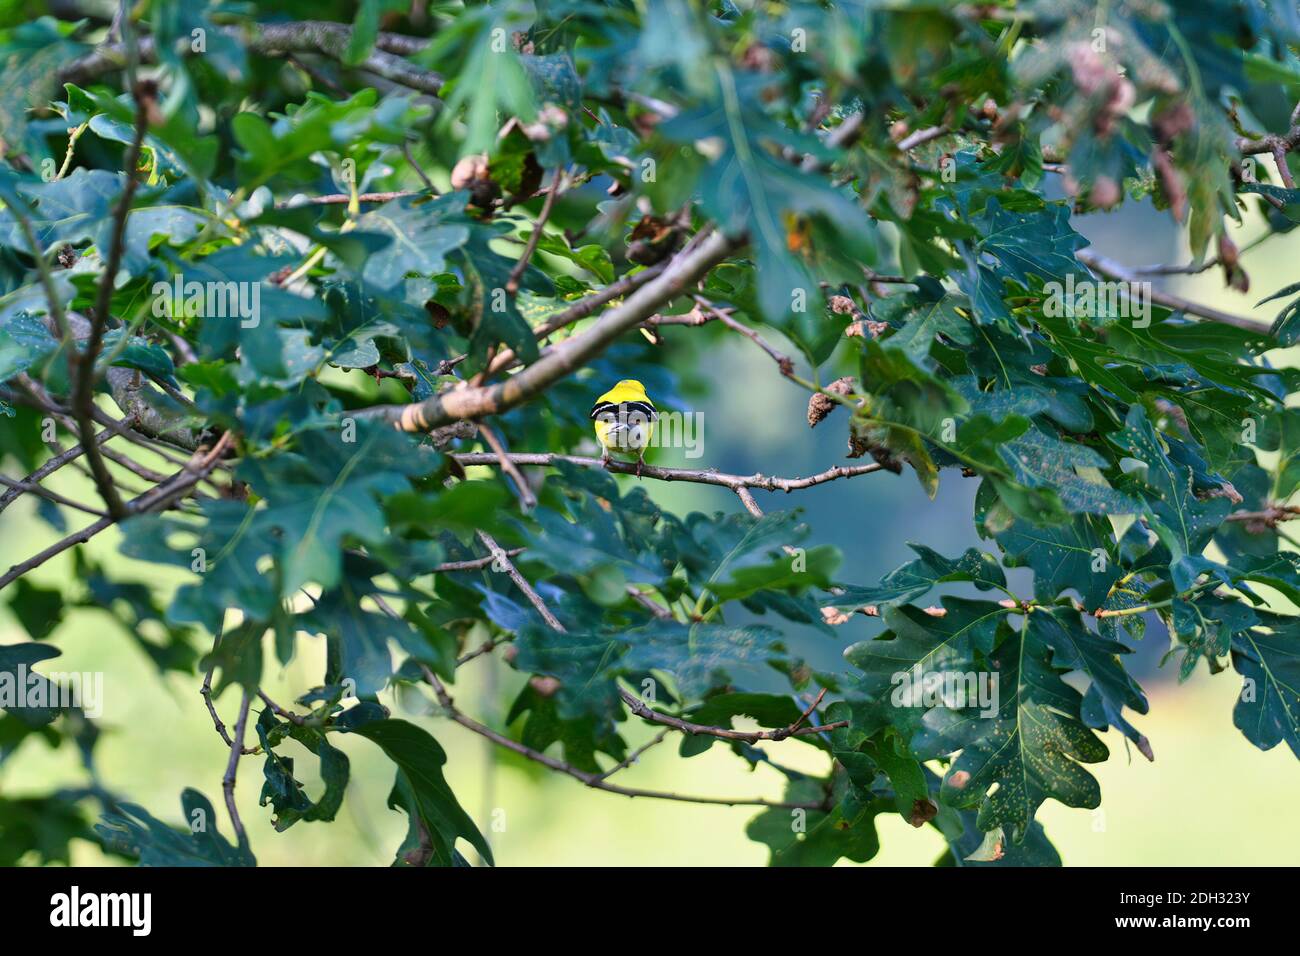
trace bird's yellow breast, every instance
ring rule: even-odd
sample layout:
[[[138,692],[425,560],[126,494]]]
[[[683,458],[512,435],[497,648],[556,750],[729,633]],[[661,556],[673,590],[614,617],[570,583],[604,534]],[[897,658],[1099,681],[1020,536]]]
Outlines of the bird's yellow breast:
[[[592,410],[594,430],[597,438],[604,448],[641,454],[650,443],[654,433],[656,411],[642,384],[635,380],[623,380],[597,398]]]

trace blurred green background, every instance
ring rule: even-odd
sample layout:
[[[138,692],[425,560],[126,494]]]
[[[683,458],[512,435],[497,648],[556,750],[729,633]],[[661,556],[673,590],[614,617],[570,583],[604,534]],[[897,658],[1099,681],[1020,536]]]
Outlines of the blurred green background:
[[[1155,621],[1136,648],[1135,670],[1151,701],[1151,714],[1133,718],[1155,748],[1156,762],[1150,764],[1113,731],[1105,735],[1112,758],[1090,768],[1100,781],[1104,800],[1099,811],[1073,810],[1049,801],[1039,816],[1067,865],[1290,864],[1300,857],[1300,763],[1283,747],[1260,753],[1233,727],[1231,712],[1241,680],[1234,672],[1210,676],[1203,667],[1183,686],[1175,678],[1176,663],[1159,667],[1169,638]],[[763,864],[767,850],[743,834],[756,809],[699,806],[597,793],[504,751],[432,714],[426,699],[406,693],[385,703],[428,728],[448,751],[447,777],[505,865]],[[96,761],[103,785],[170,822],[180,824],[180,791],[193,785],[216,803],[227,835],[219,783],[228,757],[199,698],[200,677],[169,674],[163,679],[122,628],[101,611],[74,608],[47,640],[64,652],[41,670],[103,671],[106,703]],[[842,411],[811,432],[804,421],[807,394],[774,374],[768,357],[739,337],[708,330],[705,389],[682,402],[704,414],[704,457],[687,462],[679,450],[658,450],[655,462],[790,476],[814,473],[844,460],[845,424]],[[840,481],[791,496],[756,493],[765,510],[804,507],[816,543],[832,542],[844,552],[841,580],[866,584],[911,557],[904,543],[915,539],[948,554],[978,543],[970,523],[975,484],[947,471],[937,501],[927,501],[912,473]],[[368,742],[344,736],[334,741],[353,761],[348,798],[335,824],[301,823],[278,835],[270,825],[270,809],[257,807],[263,758],[244,758],[237,794],[255,853],[262,865],[387,865],[406,830],[405,816],[386,807],[393,766]],[[619,778],[628,785],[704,795],[781,797],[783,778],[766,766],[755,771],[721,746],[684,761],[670,739]],[[1276,236],[1244,258],[1254,286],[1246,296],[1223,289],[1218,271],[1170,280],[1163,287],[1238,314],[1271,320],[1273,307],[1252,308],[1255,301],[1294,279],[1300,238]],[[1187,250],[1165,215],[1132,205],[1120,212],[1076,222],[1102,253],[1130,264],[1186,261]],[[34,735],[0,763],[0,793],[15,798],[88,781],[73,747],[53,751]],[[523,679],[487,655],[464,666],[452,691],[462,710],[497,727]],[[882,851],[870,865],[929,865],[940,855],[943,841],[932,828],[913,829],[897,816],[879,818]],[[0,560],[13,564],[59,537],[24,499],[0,516]],[[283,670],[268,649],[268,694],[284,705],[319,682],[324,653],[321,641],[300,638],[300,657]],[[843,669],[842,648],[879,632],[880,624],[859,616],[836,630],[836,638],[790,629],[789,644],[821,669]],[[646,488],[673,511],[737,509],[736,498],[722,489],[647,481]],[[121,558],[115,530],[95,538],[86,549],[118,577],[169,587],[168,571]],[[789,767],[824,771],[823,756],[794,740],[763,745]],[[314,759],[293,742],[285,742],[313,799],[321,790]],[[70,584],[70,554],[40,567],[34,582]],[[52,487],[84,498],[93,494],[84,478],[64,468]],[[0,645],[26,640],[26,633],[0,609]],[[111,862],[91,843],[78,842],[72,861],[87,865]],[[624,726],[632,746],[651,738],[653,731],[633,720]],[[233,723],[236,694],[231,690],[216,703],[227,723]],[[1260,231],[1250,221],[1237,234],[1240,248]],[[667,329],[666,337],[698,335],[703,330]],[[610,383],[591,382],[593,397]],[[1026,591],[1021,571],[1011,579]]]

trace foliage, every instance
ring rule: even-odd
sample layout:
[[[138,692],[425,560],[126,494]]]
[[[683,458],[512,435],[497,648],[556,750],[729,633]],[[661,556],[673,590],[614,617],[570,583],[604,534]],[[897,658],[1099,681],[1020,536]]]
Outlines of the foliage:
[[[1045,800],[1096,808],[1102,795],[1087,766],[1107,758],[1110,727],[1152,758],[1138,723],[1149,702],[1124,661],[1148,621],[1169,628],[1177,671],[1236,669],[1244,684],[1233,722],[1257,748],[1300,743],[1300,562],[1284,529],[1300,479],[1297,377],[1271,350],[1296,342],[1295,284],[1272,330],[1182,300],[1151,301],[1133,271],[1087,254],[1073,216],[1147,200],[1187,225],[1196,269],[1213,264],[1236,289],[1249,281],[1226,226],[1253,208],[1281,235],[1294,227],[1300,25],[1294,5],[1235,0],[1091,4],[1067,0],[786,3],[315,3],[312,21],[287,20],[277,6],[146,0],[116,26],[99,19],[0,18],[0,62],[31,96],[0,103],[0,452],[30,482],[4,492],[0,508],[25,492],[59,533],[121,524],[123,555],[180,570],[179,587],[132,579],[76,550],[73,576],[28,580],[43,554],[1,578],[9,610],[33,640],[0,648],[0,680],[58,652],[46,644],[67,605],[97,606],[143,646],[160,671],[206,674],[244,768],[264,762],[261,807],[281,830],[333,820],[351,772],[340,738],[366,737],[394,762],[391,805],[410,819],[394,865],[458,865],[492,850],[451,789],[458,775],[437,740],[454,723],[592,787],[618,793],[646,721],[679,733],[684,760],[720,742],[753,766],[778,746],[818,749],[822,775],[795,774],[747,827],[778,865],[868,861],[879,849],[874,818],[891,812],[944,834],[944,865],[1060,863],[1034,814]],[[928,548],[879,582],[857,581],[793,510],[763,513],[746,477],[648,467],[642,483],[613,477],[636,466],[546,457],[590,448],[589,401],[619,377],[639,377],[666,408],[709,371],[697,341],[740,329],[776,359],[772,373],[810,391],[809,424],[844,430],[853,469],[808,482],[851,478],[865,501],[874,481],[979,482],[973,523],[988,547],[952,557]],[[181,830],[102,788],[93,765],[95,721],[74,709],[11,707],[0,719],[0,760],[33,734],[81,748],[94,787],[0,802],[0,860],[67,861],[69,840],[86,838],[146,865],[246,865],[256,861],[232,801],[233,843],[220,834],[209,798],[187,789]],[[452,702],[458,669],[487,638],[522,676],[505,727],[486,728]],[[312,694],[279,704],[259,694],[269,646],[281,662],[323,639],[329,661]],[[841,673],[819,673],[790,651],[784,629],[812,625],[829,641],[866,618],[884,629],[846,648]],[[731,513],[669,514],[645,490],[662,478],[724,484],[745,507]],[[76,446],[99,494],[76,502],[40,483],[68,464],[48,442],[50,421]],[[428,731],[389,713],[396,688],[429,694],[446,718]],[[925,692],[931,678],[957,674],[995,681],[996,700]],[[308,797],[283,746],[292,739],[320,761],[324,792]],[[1029,593],[1012,590],[1005,569],[1029,569]],[[86,443],[99,426],[127,432],[125,441]]]

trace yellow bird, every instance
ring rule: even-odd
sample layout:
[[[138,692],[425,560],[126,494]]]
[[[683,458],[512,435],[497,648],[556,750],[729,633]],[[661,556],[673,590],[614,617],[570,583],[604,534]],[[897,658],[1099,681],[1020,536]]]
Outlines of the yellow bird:
[[[622,380],[597,399],[591,411],[596,436],[603,447],[602,462],[608,464],[611,451],[637,456],[637,474],[640,478],[646,449],[652,440],[658,415],[641,382],[635,380]]]

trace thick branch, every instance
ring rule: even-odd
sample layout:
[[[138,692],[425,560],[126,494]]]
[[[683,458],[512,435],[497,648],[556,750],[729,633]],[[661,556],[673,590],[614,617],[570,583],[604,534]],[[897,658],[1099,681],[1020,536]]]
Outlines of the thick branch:
[[[554,382],[584,366],[625,332],[634,328],[672,299],[681,294],[742,245],[742,240],[714,232],[698,245],[675,258],[665,270],[634,293],[619,306],[610,310],[585,331],[567,340],[539,360],[505,381],[488,386],[456,388],[431,397],[423,402],[392,406],[379,406],[356,413],[383,417],[403,431],[424,432],[459,419],[470,419],[503,412],[538,395]]]
[[[1264,334],[1268,333],[1268,326],[1251,319],[1226,313],[1181,297],[1153,289],[1150,294],[1151,300],[1165,307],[1252,332]],[[1118,263],[1089,250],[1076,252],[1076,258],[1085,265],[1111,278],[1126,282],[1135,283],[1143,281],[1138,274]]]

